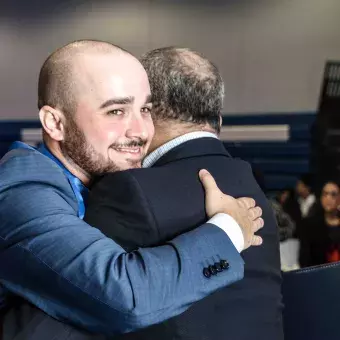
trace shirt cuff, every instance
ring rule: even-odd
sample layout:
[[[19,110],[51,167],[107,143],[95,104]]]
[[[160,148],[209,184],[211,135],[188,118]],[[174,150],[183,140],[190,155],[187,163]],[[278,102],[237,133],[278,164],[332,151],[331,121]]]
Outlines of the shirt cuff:
[[[229,215],[222,213],[218,213],[207,222],[215,225],[224,231],[230,239],[235,247],[239,253],[244,249],[244,239],[243,234],[241,228],[235,220]]]

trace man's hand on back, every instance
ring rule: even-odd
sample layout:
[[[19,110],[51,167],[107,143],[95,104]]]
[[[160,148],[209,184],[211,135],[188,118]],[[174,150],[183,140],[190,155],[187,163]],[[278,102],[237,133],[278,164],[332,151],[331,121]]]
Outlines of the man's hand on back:
[[[256,203],[254,199],[245,197],[236,199],[231,196],[225,194],[220,190],[211,174],[206,170],[200,170],[199,176],[205,190],[205,196],[206,212],[209,218],[210,218],[219,213],[224,213],[229,215],[234,218],[239,225],[241,227],[244,239],[244,250],[251,246],[258,246],[262,244],[262,239],[260,236],[254,235],[257,231],[263,227],[264,223],[263,219],[261,218],[262,214],[262,209],[256,206]]]

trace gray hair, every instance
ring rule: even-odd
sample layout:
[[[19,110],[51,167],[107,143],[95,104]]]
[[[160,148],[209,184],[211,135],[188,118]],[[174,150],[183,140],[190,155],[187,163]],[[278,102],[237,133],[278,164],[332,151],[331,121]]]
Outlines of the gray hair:
[[[141,62],[148,74],[151,90],[153,102],[153,117],[155,121],[160,120],[177,120],[183,122],[198,124],[208,124],[218,133],[220,129],[220,116],[223,105],[224,91],[224,86],[222,78],[217,68],[214,64],[197,52],[185,48],[167,47],[153,50],[147,53],[141,57]]]

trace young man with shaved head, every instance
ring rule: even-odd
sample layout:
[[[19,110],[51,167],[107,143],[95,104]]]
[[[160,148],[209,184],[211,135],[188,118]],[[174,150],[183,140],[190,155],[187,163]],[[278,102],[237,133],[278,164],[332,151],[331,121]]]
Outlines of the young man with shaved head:
[[[198,53],[185,48],[173,48],[169,47],[152,51],[143,56],[141,61],[148,74],[153,98],[152,114],[155,127],[155,134],[147,156],[143,162],[144,169],[135,169],[106,175],[94,185],[90,194],[85,220],[95,226],[130,251],[139,247],[160,245],[179,234],[201,224],[206,219],[203,201],[204,194],[198,179],[191,175],[203,167],[210,171],[223,191],[237,197],[246,196],[253,197],[263,210],[265,228],[259,232],[264,241],[262,247],[252,247],[241,253],[245,262],[245,276],[243,280],[224,288],[196,303],[186,312],[167,321],[123,337],[130,340],[160,339],[165,340],[179,339],[212,340],[279,340],[283,340],[279,245],[276,222],[265,196],[254,179],[251,168],[246,162],[231,157],[218,137],[222,118],[221,114],[224,92],[224,84],[217,68],[208,60]],[[221,263],[216,259],[213,264],[206,262],[205,274],[209,282],[220,275]]]
[[[261,237],[253,235],[263,224],[260,208],[256,207],[253,199],[236,200],[220,191],[209,173],[201,172],[200,177],[206,192],[205,198],[201,196],[201,204],[206,204],[206,216],[197,228],[168,240],[158,247],[127,252],[117,243],[83,221],[87,197],[94,178],[105,173],[139,167],[155,133],[151,115],[150,88],[146,72],[138,60],[127,52],[108,43],[93,41],[78,41],[70,44],[58,50],[49,57],[42,68],[39,80],[39,114],[43,129],[43,146],[38,150],[17,141],[0,162],[0,236],[0,273],[3,302],[13,297],[22,298],[54,318],[93,332],[109,335],[131,331],[160,322],[183,312],[194,302],[243,277],[243,261],[239,253],[242,248],[261,244]],[[224,270],[212,279],[207,281],[205,265],[213,260],[224,262]],[[56,337],[49,323],[43,338]],[[33,318],[30,326],[36,331],[38,321]],[[196,169],[191,175],[196,181],[200,169]],[[31,339],[40,339],[35,332]],[[188,222],[188,229],[195,227]]]

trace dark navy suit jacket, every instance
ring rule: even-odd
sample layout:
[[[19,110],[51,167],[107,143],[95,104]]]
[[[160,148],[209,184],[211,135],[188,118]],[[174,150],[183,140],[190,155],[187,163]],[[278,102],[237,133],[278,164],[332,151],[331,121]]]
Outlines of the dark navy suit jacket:
[[[279,247],[276,222],[266,198],[254,179],[250,165],[242,160],[233,159],[227,152],[219,140],[212,138],[201,138],[185,142],[168,152],[150,169],[137,169],[106,175],[95,184],[90,195],[85,220],[129,250],[141,247],[157,245],[203,223],[206,219],[204,203],[204,191],[197,175],[200,169],[205,168],[211,172],[222,191],[236,197],[248,196],[254,198],[263,211],[265,226],[259,233],[265,242],[259,247],[251,247],[242,253],[245,263],[245,275],[244,280],[222,289],[198,302],[183,314],[162,323],[134,333],[122,336],[125,339],[176,339],[251,340],[255,339],[268,340],[283,340],[281,313],[281,285]],[[202,263],[202,268],[218,262],[220,258],[217,252],[214,257]],[[213,280],[219,273],[205,280]]]

